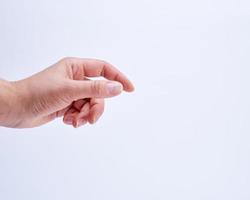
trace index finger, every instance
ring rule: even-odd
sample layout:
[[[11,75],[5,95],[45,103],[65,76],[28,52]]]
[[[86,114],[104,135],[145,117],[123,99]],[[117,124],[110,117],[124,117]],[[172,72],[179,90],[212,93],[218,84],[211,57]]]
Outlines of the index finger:
[[[70,63],[71,63],[71,66],[73,66],[82,71],[84,75],[84,76],[91,77],[96,77],[101,76],[109,80],[117,81],[121,83],[122,84],[125,91],[132,92],[134,89],[134,87],[131,81],[121,72],[116,68],[109,63],[105,61],[94,59],[93,59],[73,58]]]

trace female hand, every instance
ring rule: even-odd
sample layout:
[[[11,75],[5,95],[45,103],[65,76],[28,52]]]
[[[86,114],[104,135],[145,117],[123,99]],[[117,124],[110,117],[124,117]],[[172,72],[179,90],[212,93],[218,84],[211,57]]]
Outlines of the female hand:
[[[104,61],[92,59],[70,58],[64,58],[57,63],[41,72],[23,80],[11,82],[5,81],[0,81],[0,125],[15,128],[21,128],[36,127],[51,121],[58,117],[63,117],[64,123],[78,127],[88,122],[92,124],[96,122],[102,114],[104,110],[104,98],[112,97],[118,95],[124,90],[128,92],[133,92],[134,88],[131,82],[123,74],[110,64]],[[91,80],[90,77],[101,77],[107,78],[104,80]]]

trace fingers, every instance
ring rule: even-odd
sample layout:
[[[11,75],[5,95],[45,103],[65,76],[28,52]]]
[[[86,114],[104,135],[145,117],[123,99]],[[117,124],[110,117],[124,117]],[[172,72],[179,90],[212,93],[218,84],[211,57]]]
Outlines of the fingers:
[[[94,80],[92,81],[71,81],[70,83],[72,87],[72,92],[71,90],[74,99],[96,98],[104,98],[113,97],[118,95],[122,92],[123,88],[123,87],[120,82],[110,81],[98,80]]]
[[[67,58],[63,60],[69,68],[70,79],[67,83],[67,85],[70,85],[69,90],[70,97],[75,101],[68,111],[64,114],[64,121],[66,124],[70,124],[76,127],[87,122],[93,124],[99,119],[102,114],[104,110],[104,98],[116,96],[120,94],[124,90],[131,93],[134,89],[132,82],[120,71],[110,64],[104,61],[93,59]],[[101,76],[109,80],[86,80],[87,77],[99,77]]]
[[[68,62],[72,67],[73,68],[77,68],[77,70],[81,70],[82,71],[84,76],[91,77],[96,77],[101,76],[106,78],[106,79],[115,81],[119,82],[123,85],[123,89],[128,92],[132,92],[134,89],[134,87],[131,81],[121,72],[113,66],[110,64],[104,61],[93,59],[72,58],[71,58],[67,60],[69,61]]]
[[[83,125],[87,123],[87,119],[84,118],[89,114],[90,104],[88,100],[82,99],[81,100],[75,101],[68,110],[65,114],[63,119],[64,123],[69,125],[73,125],[75,128]]]
[[[93,99],[82,99],[74,102],[68,110],[64,115],[64,119],[63,120],[65,124],[71,125],[75,127],[76,128],[85,124],[88,122],[91,124],[94,124],[100,117],[103,113],[104,109],[104,99],[97,99],[91,98]]]
[[[103,114],[104,110],[104,99],[91,99],[90,104],[90,110],[88,120],[90,124],[92,124],[96,123],[102,114]]]

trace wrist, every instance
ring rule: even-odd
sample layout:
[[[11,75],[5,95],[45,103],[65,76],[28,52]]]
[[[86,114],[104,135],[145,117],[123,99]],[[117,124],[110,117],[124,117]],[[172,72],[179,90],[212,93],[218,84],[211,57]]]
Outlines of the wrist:
[[[16,82],[12,82],[4,80],[0,80],[0,126],[11,127],[16,127],[21,123],[22,117],[21,112],[22,114],[22,109],[19,92],[16,86]]]

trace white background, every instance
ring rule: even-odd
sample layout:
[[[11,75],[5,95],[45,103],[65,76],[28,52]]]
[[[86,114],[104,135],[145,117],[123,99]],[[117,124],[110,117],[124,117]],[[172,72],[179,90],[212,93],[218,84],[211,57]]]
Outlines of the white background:
[[[178,200],[250,200],[250,97],[249,92],[250,78],[250,0],[244,0],[123,0],[74,0],[70,1],[58,0],[23,1],[13,0],[0,0],[0,77],[10,80],[18,80],[37,72],[54,63],[64,56],[88,57],[104,59],[112,63],[132,79],[136,87],[136,92],[132,94],[124,94],[116,98],[107,100],[106,112],[98,124],[77,129],[64,125],[60,119],[39,128],[19,130],[0,128],[0,200],[66,200],[70,199],[103,200],[161,200],[165,199]]]

